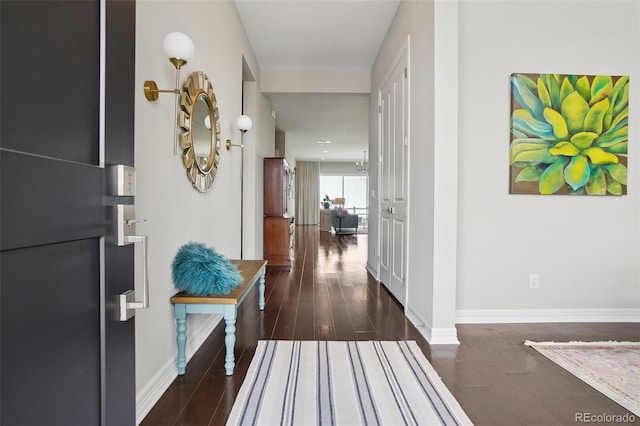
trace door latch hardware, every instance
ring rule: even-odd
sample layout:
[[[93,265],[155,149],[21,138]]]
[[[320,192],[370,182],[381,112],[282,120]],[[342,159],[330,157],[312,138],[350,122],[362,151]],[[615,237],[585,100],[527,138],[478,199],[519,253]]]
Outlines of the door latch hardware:
[[[135,309],[147,309],[149,305],[148,257],[148,241],[147,236],[136,235],[135,224],[146,220],[144,219],[135,219],[135,206],[130,204],[121,204],[116,206],[117,242],[118,246],[123,246],[137,243],[141,244],[143,261],[142,276],[143,282],[142,295],[141,300],[136,300],[136,294],[135,290],[129,290],[119,296],[120,313],[119,317],[120,321],[126,321],[135,315]]]

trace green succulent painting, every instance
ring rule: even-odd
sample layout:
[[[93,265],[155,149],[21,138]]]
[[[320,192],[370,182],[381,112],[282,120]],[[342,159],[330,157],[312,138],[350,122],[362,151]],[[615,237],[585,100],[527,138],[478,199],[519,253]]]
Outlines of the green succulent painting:
[[[629,76],[537,74],[511,74],[512,96],[511,135],[510,149],[511,178],[510,193],[613,195],[626,195],[627,177],[628,116]]]

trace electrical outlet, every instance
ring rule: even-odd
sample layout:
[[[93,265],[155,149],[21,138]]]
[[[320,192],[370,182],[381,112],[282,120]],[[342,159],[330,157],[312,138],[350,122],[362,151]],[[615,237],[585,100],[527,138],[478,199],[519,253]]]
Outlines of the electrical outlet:
[[[531,289],[535,289],[539,288],[539,275],[535,273],[531,273],[529,277],[529,285]]]

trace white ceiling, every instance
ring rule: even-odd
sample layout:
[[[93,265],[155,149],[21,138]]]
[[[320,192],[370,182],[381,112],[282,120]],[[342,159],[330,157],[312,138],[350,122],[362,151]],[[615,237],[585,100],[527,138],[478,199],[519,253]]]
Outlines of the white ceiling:
[[[357,69],[369,71],[371,67],[399,4],[399,0],[234,0],[261,69]],[[356,94],[289,94],[279,93],[270,95],[277,116],[276,127],[286,133],[286,154],[298,160],[351,161],[361,161],[368,144],[368,95]],[[317,144],[317,140],[330,140],[332,144]]]
[[[368,119],[369,95],[331,94],[272,94],[271,97],[274,108],[277,112],[277,124],[279,129],[286,129],[286,154],[297,160],[308,161],[345,161],[362,160],[368,143]],[[319,144],[318,141],[328,141],[332,143]]]

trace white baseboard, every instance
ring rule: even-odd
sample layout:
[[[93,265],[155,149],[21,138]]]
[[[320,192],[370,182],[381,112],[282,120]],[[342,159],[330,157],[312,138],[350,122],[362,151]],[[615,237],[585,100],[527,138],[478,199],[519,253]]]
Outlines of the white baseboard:
[[[405,314],[407,317],[427,341],[430,345],[447,344],[454,344],[456,345],[460,343],[457,337],[457,331],[455,327],[449,328],[434,328],[430,325],[427,325],[425,321],[410,307],[406,307]]]
[[[454,326],[453,328],[431,328],[431,340],[428,342],[432,345],[444,344],[448,344],[459,345],[460,343],[457,337],[457,330]]]
[[[522,323],[569,322],[640,322],[640,309],[529,309],[515,310],[506,309],[502,310],[456,310],[456,323],[463,324],[504,323]]]
[[[368,263],[367,262],[366,267],[367,271],[377,280],[379,280],[378,273],[377,269],[373,266]]]
[[[145,386],[136,394],[136,424],[139,425],[171,384],[177,376],[177,369],[176,365],[177,353],[177,347],[172,355]],[[222,315],[210,315],[200,329],[188,336],[186,349],[187,361],[188,362],[212,332],[222,319]]]

